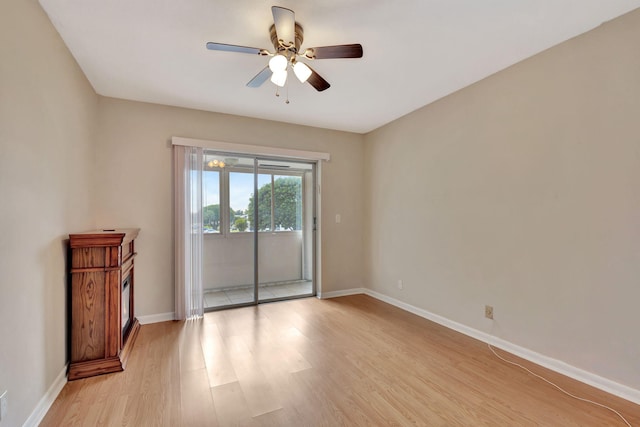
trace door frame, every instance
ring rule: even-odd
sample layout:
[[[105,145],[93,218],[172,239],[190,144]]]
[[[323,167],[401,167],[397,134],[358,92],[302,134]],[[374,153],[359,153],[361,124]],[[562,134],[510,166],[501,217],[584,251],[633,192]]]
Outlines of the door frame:
[[[197,147],[229,155],[234,155],[254,158],[254,165],[258,158],[277,159],[284,161],[297,161],[310,163],[314,164],[313,185],[314,197],[312,198],[315,211],[315,229],[312,233],[312,242],[314,253],[312,259],[314,293],[316,297],[321,298],[322,290],[322,253],[321,249],[322,235],[321,182],[322,162],[331,160],[329,153],[253,145],[189,138],[174,136],[172,140],[172,145]],[[246,305],[255,305],[259,303],[259,295],[256,288],[259,282],[254,279],[254,302]],[[257,265],[254,265],[254,275],[257,275]],[[254,241],[254,252],[258,249]],[[254,179],[254,190],[257,173]],[[257,263],[256,257],[253,264]],[[257,229],[255,233],[257,240]],[[236,307],[235,305],[226,307]]]

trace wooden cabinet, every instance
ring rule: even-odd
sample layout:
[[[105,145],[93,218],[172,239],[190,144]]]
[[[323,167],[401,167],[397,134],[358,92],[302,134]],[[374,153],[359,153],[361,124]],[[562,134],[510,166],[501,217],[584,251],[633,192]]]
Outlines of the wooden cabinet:
[[[68,379],[73,380],[123,370],[140,327],[134,315],[134,259],[136,254],[134,245],[139,229],[116,229],[114,230],[101,230],[70,234],[71,277],[70,300],[70,363]]]

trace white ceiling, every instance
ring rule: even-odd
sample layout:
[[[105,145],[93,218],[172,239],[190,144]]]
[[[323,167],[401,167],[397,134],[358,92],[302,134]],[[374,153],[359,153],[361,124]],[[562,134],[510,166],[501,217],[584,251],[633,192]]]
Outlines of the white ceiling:
[[[640,6],[640,0],[341,0],[305,1],[281,0],[275,3],[258,0],[39,0],[43,7],[96,91],[105,96],[219,112],[326,128],[365,133],[524,59]],[[361,43],[365,52],[362,59],[315,60],[311,66],[333,86],[321,93],[291,77],[289,81],[289,104],[284,104],[284,96],[275,97],[275,86],[269,81],[256,90],[244,85],[267,64],[267,57],[207,50],[204,43],[211,41],[273,50],[268,31],[273,21],[271,10],[272,4],[293,9],[304,30],[303,48],[338,44]]]

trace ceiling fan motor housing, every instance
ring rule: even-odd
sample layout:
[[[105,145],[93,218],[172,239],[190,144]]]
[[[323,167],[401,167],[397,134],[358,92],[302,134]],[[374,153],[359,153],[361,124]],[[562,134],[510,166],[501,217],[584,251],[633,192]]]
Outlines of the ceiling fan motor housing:
[[[270,30],[270,35],[271,41],[275,48],[276,52],[288,51],[292,51],[294,53],[298,53],[302,44],[303,40],[303,29],[301,25],[296,22],[295,25],[295,46],[287,46],[279,43],[278,37],[277,37],[275,25],[271,25]]]

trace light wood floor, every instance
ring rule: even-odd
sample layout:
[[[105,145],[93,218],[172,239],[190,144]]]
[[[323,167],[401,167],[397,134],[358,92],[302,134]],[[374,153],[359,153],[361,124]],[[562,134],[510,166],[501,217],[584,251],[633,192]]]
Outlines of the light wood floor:
[[[541,425],[548,426],[625,426],[616,416],[608,411],[567,397],[540,380],[515,367],[498,360],[484,344],[364,295],[326,300],[311,298],[210,313],[202,321],[158,323],[142,327],[125,372],[71,382],[66,385],[43,421],[42,426],[338,426],[426,425],[431,426],[480,425],[503,426]],[[569,391],[613,407],[621,412],[631,424],[640,426],[640,407],[506,354]]]

